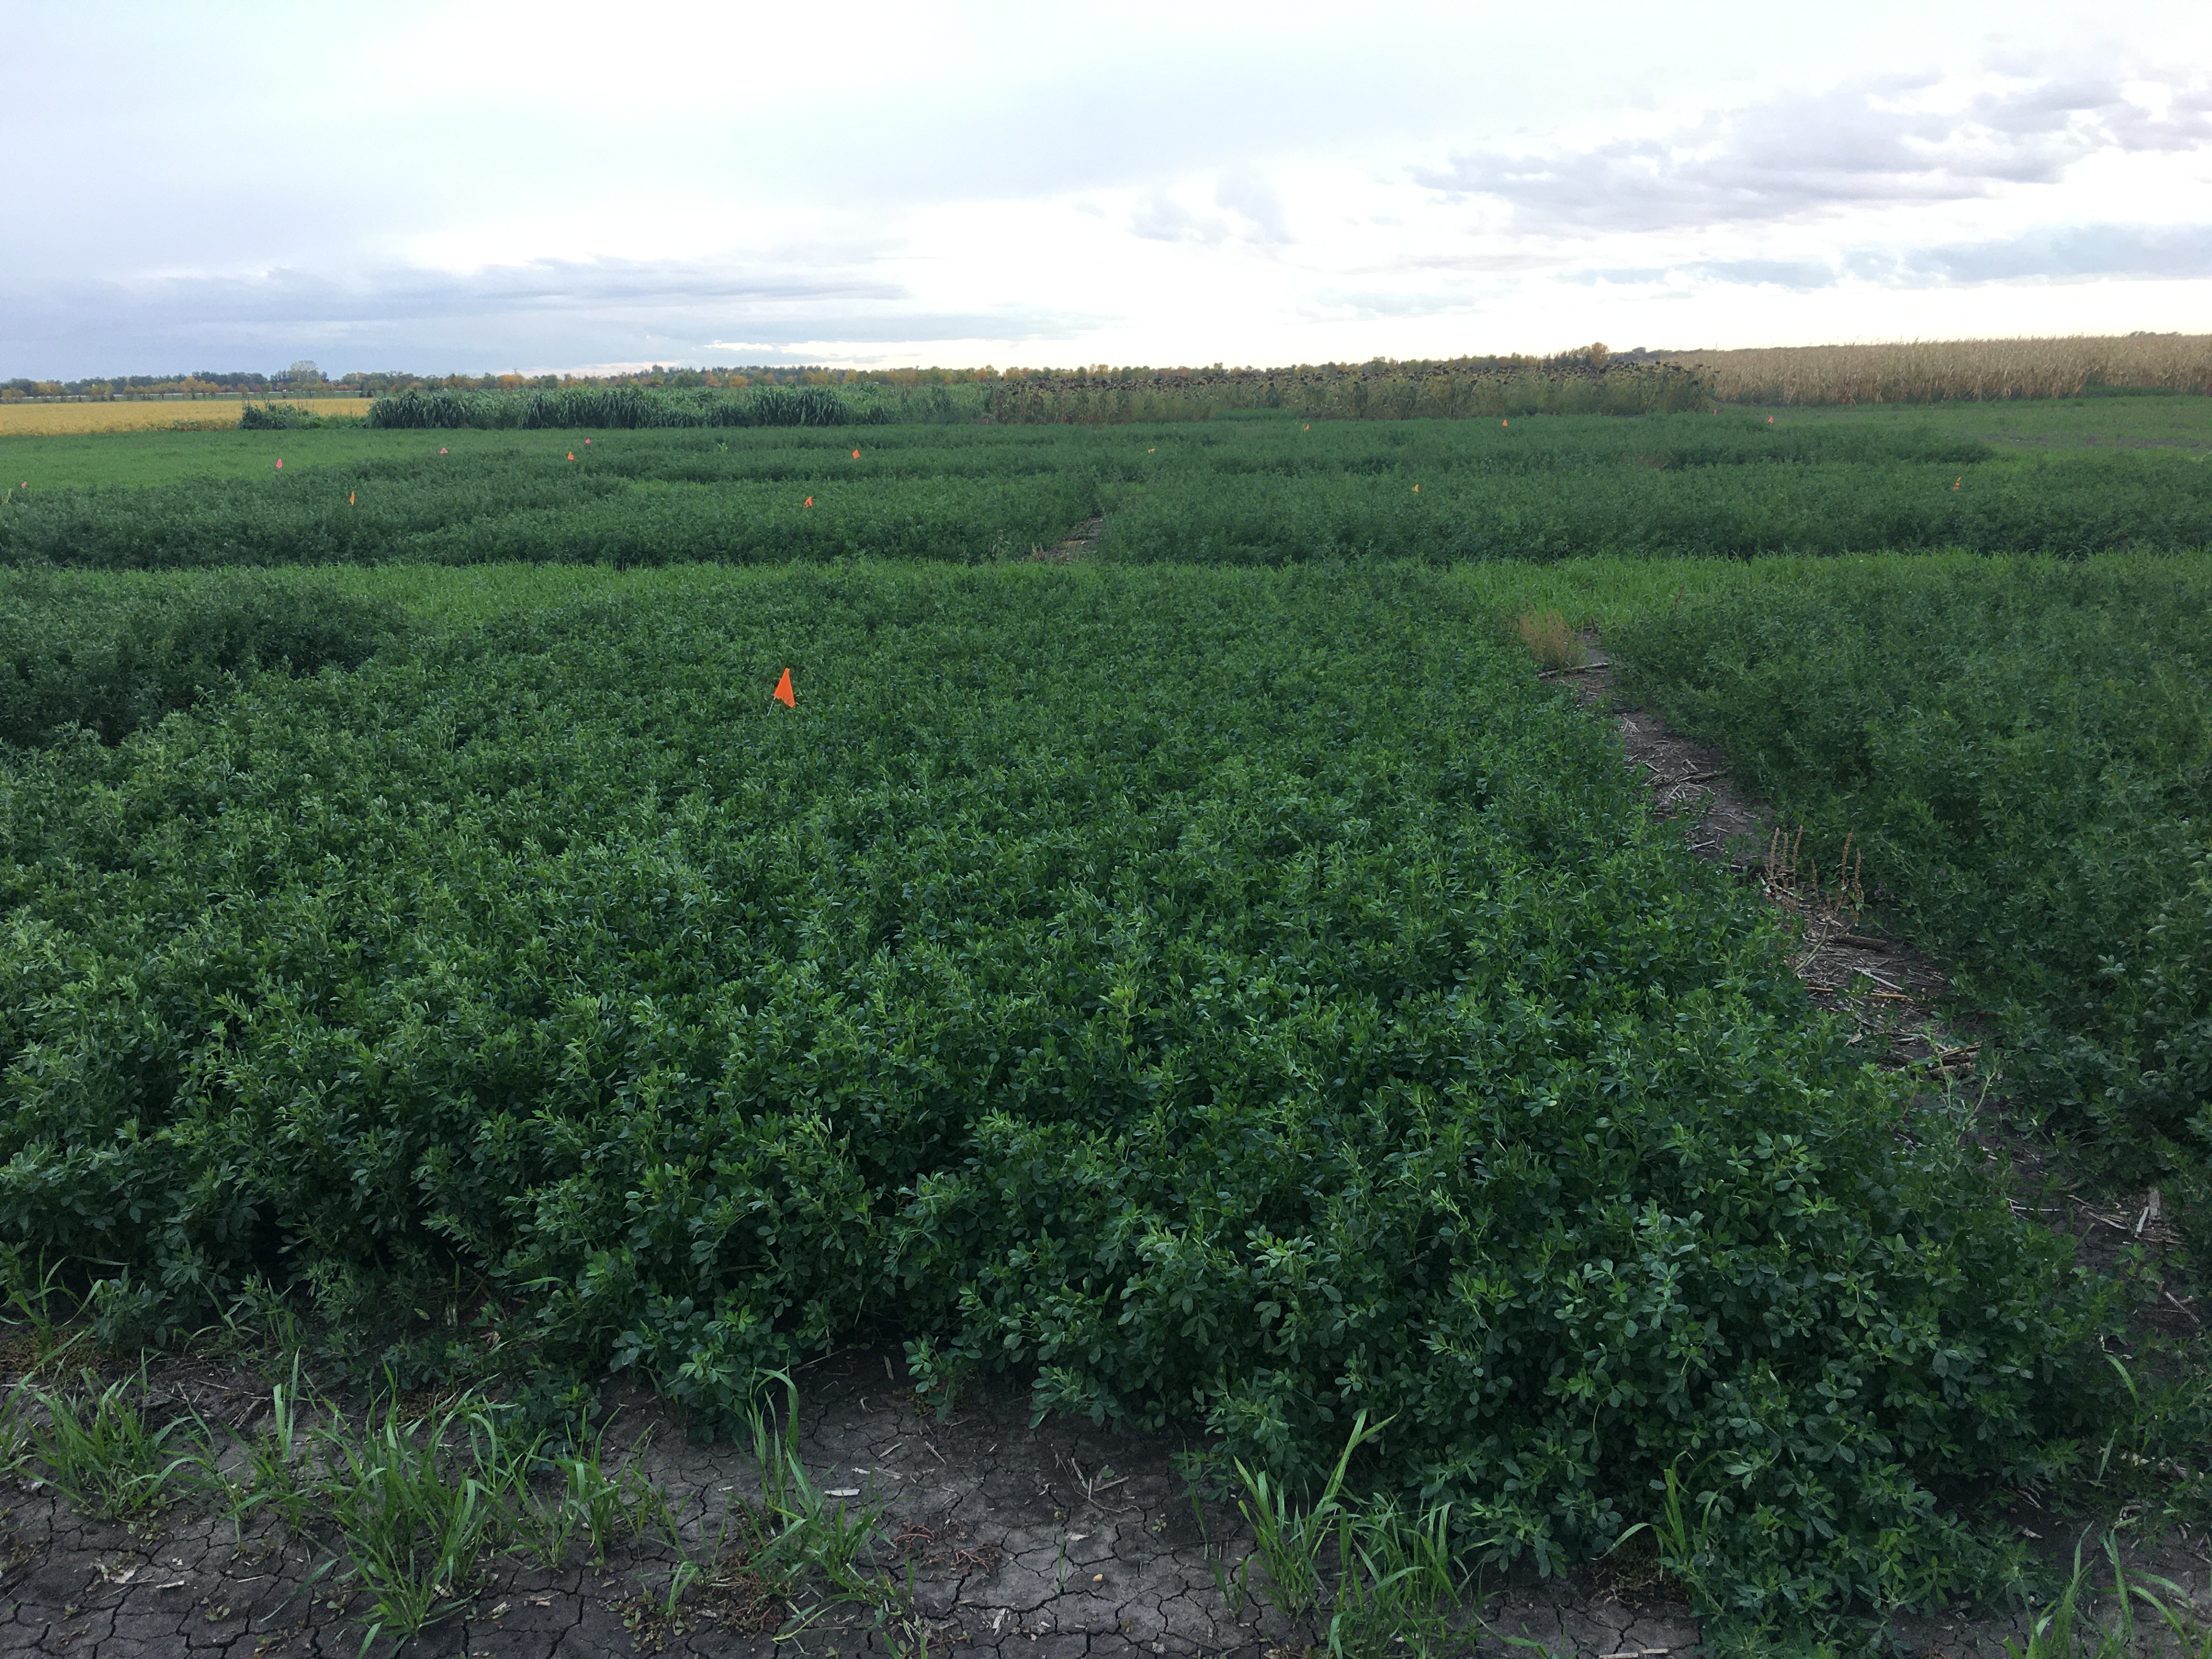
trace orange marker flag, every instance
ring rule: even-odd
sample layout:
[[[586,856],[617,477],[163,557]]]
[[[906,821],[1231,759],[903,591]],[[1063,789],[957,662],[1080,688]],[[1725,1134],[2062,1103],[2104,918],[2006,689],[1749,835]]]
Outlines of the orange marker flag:
[[[356,504],[356,492],[349,491],[349,507]]]
[[[567,459],[573,462],[575,459],[573,450],[567,453]]]
[[[1961,474],[1959,478],[1954,481],[1954,491],[1959,490],[1962,485],[1963,478]]]
[[[1510,419],[1501,419],[1501,428],[1504,428],[1510,426]]]
[[[852,452],[852,459],[860,459],[860,450],[856,447]]]
[[[795,696],[792,684],[790,671],[787,666],[783,671],[781,678],[772,694],[772,697],[790,708],[795,708]]]

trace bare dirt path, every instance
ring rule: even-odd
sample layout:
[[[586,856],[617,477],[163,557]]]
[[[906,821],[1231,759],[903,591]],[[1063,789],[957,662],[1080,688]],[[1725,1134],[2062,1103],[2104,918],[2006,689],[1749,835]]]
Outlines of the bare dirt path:
[[[728,1443],[689,1441],[662,1405],[641,1393],[610,1390],[611,1455],[630,1455],[671,1501],[678,1536],[626,1545],[596,1564],[579,1549],[555,1570],[501,1558],[463,1593],[461,1611],[418,1637],[406,1653],[465,1659],[540,1659],[634,1651],[699,1655],[969,1653],[1048,1659],[1114,1655],[1267,1655],[1284,1633],[1257,1607],[1224,1605],[1212,1564],[1241,1559],[1245,1541],[1221,1505],[1196,1510],[1171,1460],[1179,1441],[1058,1419],[1032,1428],[1026,1396],[1007,1392],[973,1400],[945,1419],[917,1407],[893,1345],[841,1351],[804,1372],[799,1450],[825,1490],[879,1492],[888,1500],[884,1530],[896,1576],[912,1573],[912,1615],[884,1626],[866,1607],[835,1607],[795,1641],[771,1640],[788,1609],[753,1597],[729,1552],[728,1507],[760,1492],[751,1458]],[[358,1654],[366,1633],[366,1596],[316,1572],[331,1550],[263,1523],[245,1528],[180,1507],[136,1529],[79,1517],[52,1492],[20,1484],[8,1494],[9,1568],[0,1584],[0,1651],[134,1659],[197,1652],[256,1656]],[[1509,1637],[1565,1659],[1657,1659],[1692,1651],[1696,1628],[1681,1609],[1585,1580],[1525,1581],[1488,1595],[1470,1632],[1476,1652],[1529,1654]],[[670,1605],[671,1576],[686,1556],[707,1568],[695,1587]],[[192,1386],[181,1366],[155,1370],[156,1389]],[[232,1376],[214,1383],[240,1406],[252,1395]],[[252,1429],[253,1412],[233,1409],[240,1427]]]
[[[1064,564],[1088,558],[1095,550],[1103,526],[1103,516],[1095,516],[1076,526],[1066,538],[1052,547],[1033,547],[1024,557],[1027,562]]]
[[[1767,806],[1739,791],[1723,751],[1674,733],[1652,710],[1614,708],[1613,678],[1599,641],[1592,635],[1584,641],[1595,653],[1588,666],[1559,673],[1583,703],[1614,724],[1629,764],[1644,776],[1656,817],[1681,819],[1691,847],[1701,857],[1725,863],[1803,924],[1794,967],[1820,1005],[1832,1012],[1848,1011],[1870,1048],[1892,1068],[1936,1061],[1936,1069],[1966,1071],[1979,1052],[1978,1043],[1949,1031],[1937,1009],[1950,987],[1939,965],[1924,953],[1869,923],[1863,874],[1820,871]]]
[[[1821,880],[1768,806],[1738,789],[1724,752],[1674,732],[1654,710],[1620,707],[1601,639],[1584,636],[1589,664],[1552,675],[1568,683],[1584,706],[1616,726],[1628,764],[1644,775],[1656,816],[1681,818],[1692,851],[1728,866],[1799,922],[1799,945],[1792,963],[1819,1007],[1851,1020],[1872,1058],[1890,1071],[1914,1071],[1933,1091],[1973,1074],[1984,1036],[1970,1014],[1943,1006],[1952,986],[1937,960],[1869,920],[1881,908],[1878,873]],[[2110,1272],[2129,1249],[2143,1249],[2154,1260],[2179,1244],[2156,1191],[2090,1199],[2071,1190],[2038,1197],[2051,1162],[2045,1146],[1993,1127],[1975,1139],[2012,1158],[2023,1195],[2013,1206],[2068,1233],[2087,1266]],[[1961,1609],[1933,1616],[1899,1618],[1896,1632],[1911,1650],[1943,1659],[2001,1659],[2026,1648],[2035,1619],[2021,1610]],[[2199,1621],[2212,1622],[2212,1552],[2183,1530],[2136,1540],[2123,1554],[2130,1572],[2154,1574],[2183,1589]],[[2022,1496],[2011,1519],[2023,1538],[2054,1561],[2069,1564],[2088,1522],[2046,1514]],[[2201,1317],[2180,1283],[2170,1281],[2134,1321],[2137,1330],[2177,1335],[2194,1333]],[[2141,1653],[2165,1650],[2146,1634]]]

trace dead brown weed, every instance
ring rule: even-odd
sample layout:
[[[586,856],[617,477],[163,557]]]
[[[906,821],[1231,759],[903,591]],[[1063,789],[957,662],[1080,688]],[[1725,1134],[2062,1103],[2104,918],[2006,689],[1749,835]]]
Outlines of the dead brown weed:
[[[1580,666],[1587,656],[1584,648],[1558,610],[1546,610],[1524,612],[1515,621],[1514,630],[1541,669],[1553,672]]]

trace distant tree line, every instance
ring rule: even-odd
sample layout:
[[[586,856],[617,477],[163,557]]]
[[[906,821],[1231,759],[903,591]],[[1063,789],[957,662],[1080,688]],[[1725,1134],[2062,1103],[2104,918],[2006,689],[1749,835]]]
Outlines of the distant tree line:
[[[824,389],[852,400],[860,419],[981,419],[1010,423],[1207,418],[1243,410],[1278,410],[1328,418],[1368,419],[1556,412],[1632,413],[1710,405],[1711,377],[1654,350],[1612,351],[1600,343],[1549,356],[1504,355],[1257,368],[1083,365],[1073,368],[854,368],[786,365],[684,367],[655,364],[635,372],[589,375],[354,371],[331,380],[304,359],[280,374],[203,371],[172,376],[134,375],[71,381],[17,379],[0,382],[0,398],[66,396],[97,398],[165,394],[231,395],[265,400],[315,392],[378,399],[507,393],[532,397],[626,389],[678,395],[674,403],[621,407],[631,422],[750,422],[749,392],[769,387]],[[536,423],[500,405],[466,401],[409,404],[406,424],[436,417],[467,424]],[[726,394],[714,415],[684,394]]]

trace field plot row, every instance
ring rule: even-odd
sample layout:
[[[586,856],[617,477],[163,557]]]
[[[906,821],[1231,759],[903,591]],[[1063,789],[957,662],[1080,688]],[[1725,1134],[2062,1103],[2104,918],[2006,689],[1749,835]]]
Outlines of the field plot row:
[[[0,506],[0,562],[115,568],[387,562],[765,562],[872,555],[977,563],[1026,554],[1103,512],[1104,558],[1267,564],[1335,559],[1555,558],[1572,554],[1723,555],[1948,548],[2064,555],[2212,546],[2212,470],[2179,449],[2001,454],[1973,437],[1928,426],[1681,415],[1352,425],[1269,418],[1161,428],[898,428],[629,431],[612,433],[345,431],[230,434],[222,475],[62,489],[22,476]],[[56,453],[59,476],[83,479],[85,457]],[[38,451],[16,450],[16,471],[36,472]],[[131,450],[114,448],[114,475],[130,477]],[[261,455],[255,476],[236,476],[245,455]]]
[[[268,675],[111,746],[54,726],[0,775],[0,1051],[6,1096],[0,1231],[30,1258],[103,1262],[102,1331],[130,1341],[264,1280],[291,1286],[359,1347],[421,1380],[489,1376],[526,1342],[542,1408],[580,1402],[608,1363],[637,1368],[713,1424],[740,1414],[763,1370],[895,1320],[926,1382],[1005,1370],[1035,1379],[1040,1406],[1211,1427],[1228,1451],[1296,1479],[1325,1468],[1357,1410],[1389,1419],[1370,1476],[1452,1502],[1459,1547],[1492,1559],[1600,1549],[1655,1509],[1670,1469],[1707,1493],[1713,1582],[1742,1607],[1837,1613],[1854,1594],[1885,1606],[2001,1582],[2015,1549],[1944,1509],[1940,1495],[2075,1469],[2112,1431],[2124,1392],[2097,1346],[2122,1316],[2118,1288],[2076,1275],[2066,1242],[2013,1216],[1999,1173],[1817,1021],[1756,903],[1655,824],[1601,730],[1531,678],[1462,583],[1428,570],[930,569],[660,572],[456,629],[378,634],[374,653],[301,678]],[[173,579],[207,602],[289,627],[283,576]],[[766,695],[790,665],[797,708]]]
[[[2069,1133],[2089,1133],[2118,1173],[2137,1182],[2159,1181],[2203,1223],[2212,1192],[2212,576],[2203,560],[2138,559],[2070,566],[2045,561],[1807,565],[1651,610],[1613,633],[1637,688],[1680,726],[1722,744],[1752,784],[1809,831],[1814,854],[1832,867],[1849,835],[1908,927],[1952,965],[1966,994],[1995,1014],[2006,1039],[2007,1085]]]

